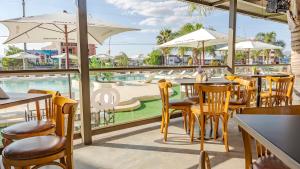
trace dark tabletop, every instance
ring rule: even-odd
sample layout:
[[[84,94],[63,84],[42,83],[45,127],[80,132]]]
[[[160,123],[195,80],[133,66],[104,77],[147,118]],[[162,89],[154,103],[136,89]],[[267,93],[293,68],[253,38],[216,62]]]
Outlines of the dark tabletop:
[[[48,99],[46,98],[51,98],[51,95],[43,94],[37,94],[19,93],[7,93],[7,94],[9,97],[9,99],[0,99],[0,109],[2,109],[6,108],[20,105],[41,100]]]
[[[275,74],[271,73],[273,74],[256,74],[242,75],[236,74],[236,76],[243,77],[247,77],[256,78],[260,77],[263,78],[268,76],[277,77],[288,77],[289,75],[288,74],[278,73],[273,73]]]
[[[261,143],[269,150],[291,168],[300,168],[300,116],[288,115],[237,115],[235,118],[238,124],[247,132],[253,137]]]
[[[195,83],[199,84],[216,85],[223,85],[232,84],[236,84],[236,82],[234,82],[227,80],[223,78],[209,78],[208,81],[205,81],[197,82],[195,78],[184,78],[182,79],[175,79],[174,81],[182,85],[186,85],[197,84]]]

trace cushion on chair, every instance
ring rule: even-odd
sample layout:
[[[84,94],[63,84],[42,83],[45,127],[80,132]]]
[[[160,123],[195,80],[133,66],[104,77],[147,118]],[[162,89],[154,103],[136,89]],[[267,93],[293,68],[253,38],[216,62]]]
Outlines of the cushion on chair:
[[[170,100],[169,103],[170,107],[175,106],[189,106],[193,105],[193,102],[188,100]]]
[[[269,156],[265,156],[258,158],[255,162],[254,161],[252,165],[253,169],[289,169],[289,167],[288,167],[276,157],[273,155],[267,155]]]
[[[64,149],[66,145],[66,138],[64,137],[50,136],[36,136],[38,137],[33,137],[20,140],[16,141],[4,148],[2,154],[5,158],[13,160],[24,160],[29,159],[27,160],[44,157],[58,153]]]
[[[55,123],[54,125],[51,121],[47,121],[41,120],[42,121],[37,121],[33,120],[35,121],[24,122],[20,123],[4,128],[1,132],[2,135],[7,138],[13,139],[17,139],[41,135],[42,132],[44,132],[52,130],[52,134],[54,132],[55,128]],[[51,134],[50,132],[49,134]]]

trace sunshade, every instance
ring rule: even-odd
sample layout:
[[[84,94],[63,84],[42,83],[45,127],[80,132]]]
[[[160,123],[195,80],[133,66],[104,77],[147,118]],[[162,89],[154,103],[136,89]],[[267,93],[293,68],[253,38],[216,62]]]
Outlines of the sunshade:
[[[258,41],[254,41],[248,40],[250,41],[245,41],[236,43],[235,47],[237,51],[238,50],[256,50],[273,49],[282,49],[282,47],[273,45],[271,44],[266,43]],[[228,50],[228,46],[224,47],[217,50]]]
[[[13,55],[4,56],[3,58],[18,59],[39,59],[40,57],[29,53],[23,52],[18,53]]]
[[[52,59],[66,59],[67,57],[66,53],[62,53],[62,54],[51,56]],[[70,54],[69,55],[69,59],[77,60],[78,58],[76,55]]]
[[[211,30],[202,28],[198,30],[182,36],[178,38],[172,40],[163,44],[158,46],[158,47],[162,48],[167,47],[181,47],[202,48],[202,64],[204,64],[205,47],[223,44],[228,43],[228,38],[226,34],[221,33]],[[238,38],[237,38],[238,40],[240,39]]]
[[[159,45],[160,48],[167,47],[188,47],[197,48],[202,47],[202,42],[204,42],[204,47],[222,44],[224,44],[228,42],[228,39],[226,34],[220,33],[212,30],[204,29],[203,28],[198,30],[182,36],[178,38],[172,40],[161,45]]]
[[[65,42],[66,40],[65,34],[67,33],[68,41],[72,43],[77,43],[77,16],[73,15],[66,12],[61,12],[59,13],[49,14],[19,18],[4,20],[0,21],[3,24],[8,28],[9,32],[9,36],[3,44],[22,43],[32,43],[55,42]],[[89,44],[101,44],[107,38],[111,36],[122,32],[129,31],[138,30],[136,29],[130,28],[117,25],[94,19],[90,17],[88,19],[88,36]]]

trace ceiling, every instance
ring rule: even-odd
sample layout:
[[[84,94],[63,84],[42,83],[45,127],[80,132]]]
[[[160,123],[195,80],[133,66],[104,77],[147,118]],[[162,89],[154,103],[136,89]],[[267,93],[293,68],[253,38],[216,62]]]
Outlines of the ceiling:
[[[285,13],[267,13],[265,9],[266,4],[266,0],[237,0],[238,2],[237,8],[237,12],[243,14],[254,17],[259,18],[267,19],[270,20],[283,23],[287,23],[287,18]],[[229,1],[231,0],[182,0],[185,1],[200,4],[213,7],[224,10],[229,10]]]

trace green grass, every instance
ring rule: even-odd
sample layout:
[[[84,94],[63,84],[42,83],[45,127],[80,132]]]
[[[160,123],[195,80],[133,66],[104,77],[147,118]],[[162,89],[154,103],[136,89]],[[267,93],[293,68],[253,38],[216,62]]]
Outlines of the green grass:
[[[157,99],[159,100],[143,101],[141,103],[141,107],[133,111],[124,112],[120,112],[116,113],[115,117],[116,123],[121,123],[128,122],[136,120],[148,118],[156,116],[161,114],[161,110],[162,106],[161,99]],[[172,99],[176,99],[180,98],[180,86],[174,86],[173,88],[174,92],[172,96],[171,97]]]

